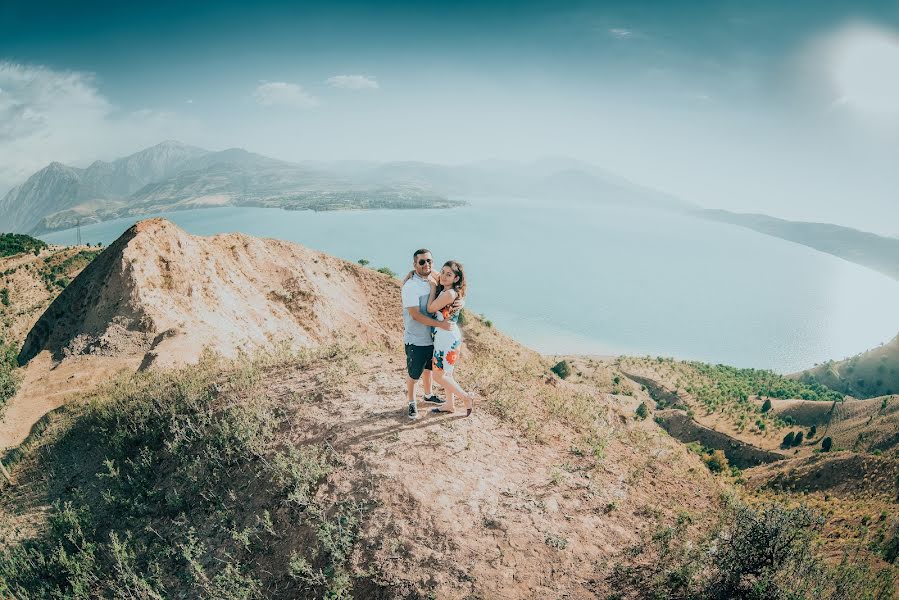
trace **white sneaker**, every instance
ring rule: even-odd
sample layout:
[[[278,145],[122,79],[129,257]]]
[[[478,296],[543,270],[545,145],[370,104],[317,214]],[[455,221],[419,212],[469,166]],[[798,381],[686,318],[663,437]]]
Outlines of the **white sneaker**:
[[[408,408],[407,414],[410,419],[417,419],[419,415],[418,414],[417,406],[416,402],[411,402],[413,403],[409,403]]]

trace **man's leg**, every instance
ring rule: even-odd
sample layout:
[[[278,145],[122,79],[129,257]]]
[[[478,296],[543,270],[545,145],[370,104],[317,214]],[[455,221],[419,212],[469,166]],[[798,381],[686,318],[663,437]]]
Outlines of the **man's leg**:
[[[407,390],[407,407],[406,411],[407,415],[410,419],[418,419],[417,404],[415,398],[415,385],[418,379],[421,375],[420,362],[414,345],[405,344],[405,350],[407,365],[407,380],[406,384]]]

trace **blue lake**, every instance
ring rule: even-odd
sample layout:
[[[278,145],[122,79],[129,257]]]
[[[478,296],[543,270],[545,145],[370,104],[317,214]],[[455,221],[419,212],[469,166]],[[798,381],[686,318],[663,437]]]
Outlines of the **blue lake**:
[[[469,282],[469,307],[491,319],[503,332],[543,353],[647,354],[793,372],[831,358],[840,359],[890,340],[899,329],[899,283],[868,269],[806,247],[733,226],[669,214],[589,205],[559,207],[518,199],[470,199],[470,206],[452,210],[315,212],[231,207],[174,212],[163,215],[189,232],[202,235],[236,231],[297,242],[349,260],[369,259],[372,267],[387,266],[401,274],[411,267],[411,252],[418,247],[430,247],[438,263],[453,257],[465,265]],[[84,242],[109,244],[137,219],[129,218],[81,227]],[[74,230],[42,235],[47,242],[71,244],[76,240]]]

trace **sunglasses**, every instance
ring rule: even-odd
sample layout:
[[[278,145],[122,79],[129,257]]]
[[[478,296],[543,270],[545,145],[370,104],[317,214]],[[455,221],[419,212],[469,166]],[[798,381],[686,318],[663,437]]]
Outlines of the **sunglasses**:
[[[432,259],[419,259],[418,261],[418,265],[423,266],[426,264],[430,264],[433,262]]]

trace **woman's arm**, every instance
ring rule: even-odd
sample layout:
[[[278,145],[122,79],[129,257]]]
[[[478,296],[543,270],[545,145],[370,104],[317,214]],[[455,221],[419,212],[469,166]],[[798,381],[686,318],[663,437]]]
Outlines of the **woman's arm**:
[[[434,294],[437,288],[432,288],[431,296],[429,298],[429,302],[427,308],[428,312],[435,313],[451,303],[456,299],[457,293],[455,290],[451,289],[444,290],[438,297],[434,298]]]
[[[429,280],[430,290],[429,297],[427,302],[426,307],[429,307],[434,301],[436,296],[436,289],[437,285],[436,282]],[[430,310],[430,308],[428,308],[428,312],[436,312]]]

